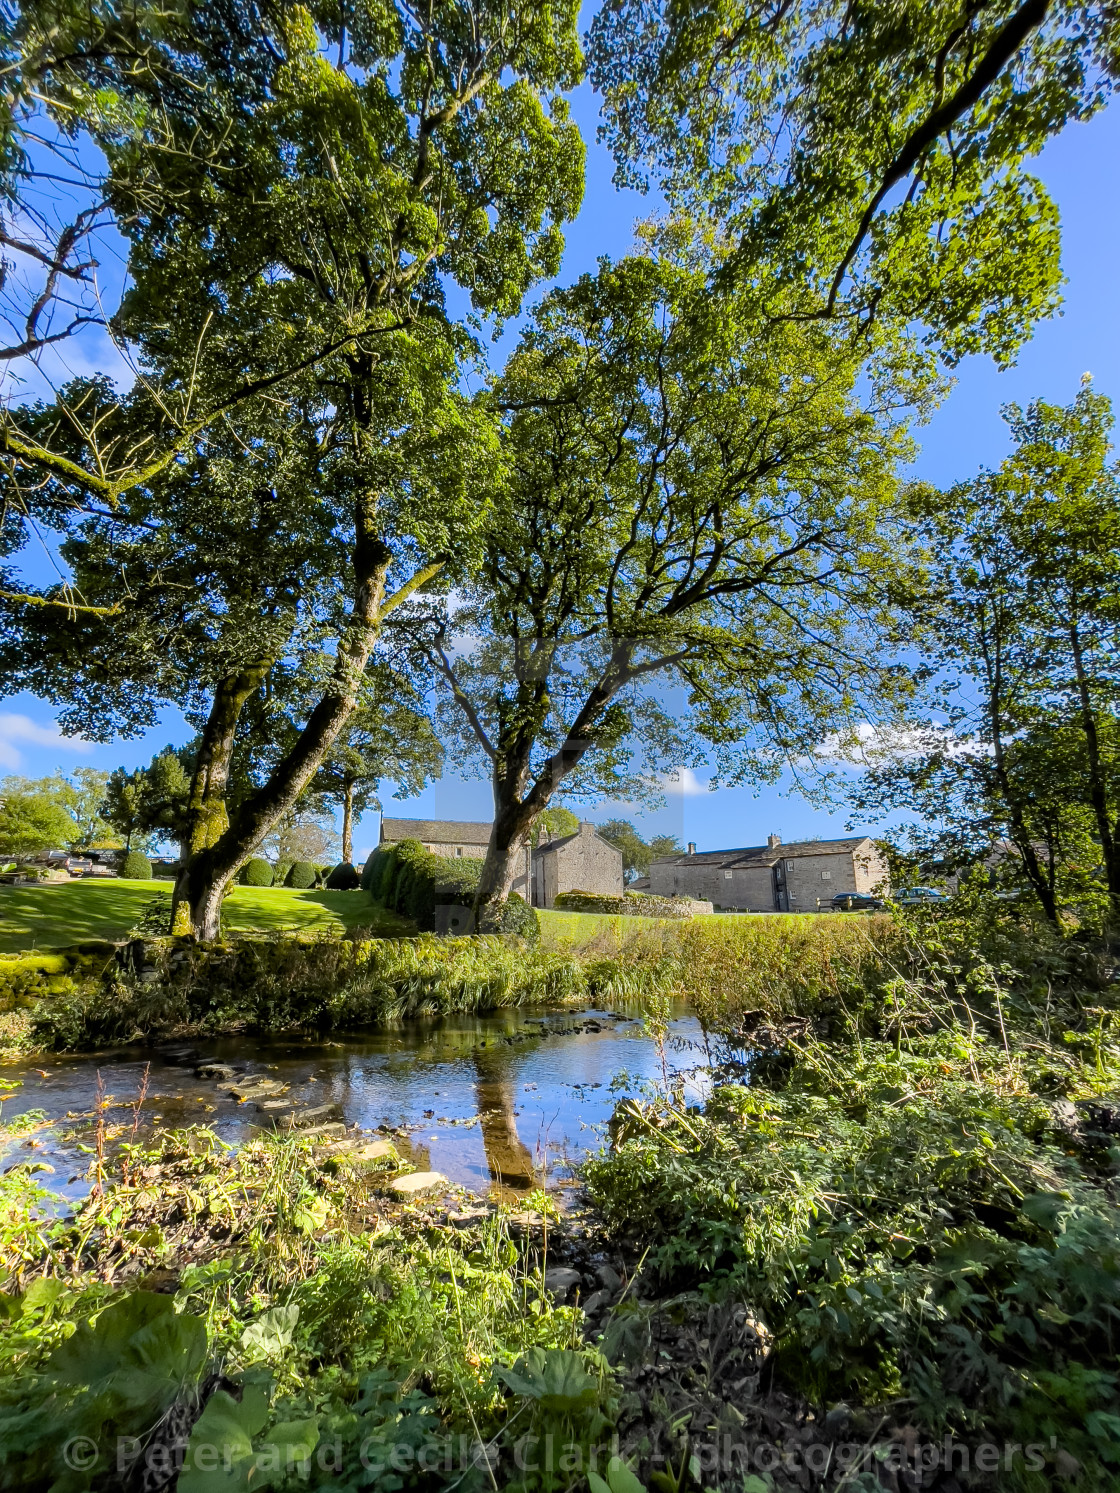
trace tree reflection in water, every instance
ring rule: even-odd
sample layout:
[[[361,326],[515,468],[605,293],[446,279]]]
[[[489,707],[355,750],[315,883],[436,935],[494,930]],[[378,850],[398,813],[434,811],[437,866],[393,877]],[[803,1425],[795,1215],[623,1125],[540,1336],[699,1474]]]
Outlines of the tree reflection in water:
[[[514,1065],[509,1050],[476,1047],[473,1054],[476,1077],[476,1098],[487,1162],[493,1189],[506,1201],[537,1186],[538,1177],[531,1151],[518,1136],[514,1106]]]

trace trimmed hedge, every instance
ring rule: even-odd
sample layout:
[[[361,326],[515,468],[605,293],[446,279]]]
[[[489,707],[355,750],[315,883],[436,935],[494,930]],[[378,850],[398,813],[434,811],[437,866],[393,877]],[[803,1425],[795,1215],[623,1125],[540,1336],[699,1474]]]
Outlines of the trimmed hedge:
[[[293,863],[284,881],[284,885],[297,889],[309,889],[314,887],[319,877],[319,869],[311,863],[298,861]]]
[[[326,888],[332,890],[354,890],[360,887],[360,877],[354,866],[349,863],[340,863],[330,872],[325,881]]]
[[[601,895],[575,890],[557,895],[554,904],[555,910],[589,913],[675,919],[687,919],[713,911],[711,903],[683,897],[666,897],[636,893],[626,893],[621,896]]]
[[[136,880],[153,880],[153,871],[151,861],[140,852],[131,849],[124,857],[121,865],[120,876],[125,879]]]
[[[254,887],[269,887],[273,885],[273,869],[271,865],[265,858],[255,857],[247,861],[240,872],[239,879],[241,884]]]
[[[484,862],[471,858],[446,858],[433,855],[415,840],[404,840],[373,852],[365,864],[360,884],[377,904],[413,920],[420,931],[438,931],[444,933],[467,933],[466,919],[455,915],[454,909],[471,908]],[[515,933],[532,941],[539,938],[539,921],[534,910],[515,894],[505,904],[497,927],[487,932]]]

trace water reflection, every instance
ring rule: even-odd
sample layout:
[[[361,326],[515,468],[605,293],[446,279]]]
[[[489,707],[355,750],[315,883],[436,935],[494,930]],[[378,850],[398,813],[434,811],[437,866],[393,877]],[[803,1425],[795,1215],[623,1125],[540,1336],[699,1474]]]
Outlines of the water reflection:
[[[367,1129],[389,1127],[410,1160],[480,1194],[496,1188],[506,1197],[525,1192],[544,1179],[563,1181],[573,1161],[595,1147],[617,1096],[611,1085],[624,1072],[631,1083],[661,1080],[660,1060],[639,1019],[629,1013],[502,1011],[489,1016],[449,1018],[334,1039],[282,1040],[226,1037],[181,1048],[126,1048],[95,1056],[56,1056],[0,1066],[0,1078],[22,1081],[3,1106],[3,1119],[39,1107],[55,1122],[72,1113],[76,1123],[58,1125],[31,1147],[21,1137],[10,1143],[0,1166],[35,1157],[56,1166],[51,1188],[85,1172],[87,1159],[77,1150],[76,1117],[91,1112],[99,1070],[106,1089],[121,1106],[108,1114],[127,1123],[146,1061],[152,1060],[151,1095],[144,1108],[145,1125],[172,1128],[203,1123],[235,1145],[263,1121],[251,1103],[239,1104],[224,1087],[193,1072],[199,1057],[231,1063],[282,1081],[296,1104],[340,1104],[347,1121]],[[678,1014],[672,1029],[675,1065],[687,1069],[699,1056],[699,1032],[691,1018]]]

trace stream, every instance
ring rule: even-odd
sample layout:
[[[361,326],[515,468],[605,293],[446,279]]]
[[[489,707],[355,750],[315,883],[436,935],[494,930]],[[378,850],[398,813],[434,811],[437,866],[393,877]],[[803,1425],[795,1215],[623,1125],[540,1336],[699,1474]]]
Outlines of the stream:
[[[516,1197],[541,1184],[563,1192],[580,1157],[600,1146],[606,1122],[622,1093],[663,1077],[661,1053],[636,1014],[622,1010],[542,1011],[519,1007],[481,1016],[451,1016],[338,1037],[269,1039],[238,1036],[80,1054],[49,1055],[0,1065],[0,1081],[13,1085],[0,1107],[0,1125],[30,1111],[41,1111],[47,1123],[1,1142],[0,1169],[34,1159],[51,1167],[50,1190],[76,1199],[87,1191],[88,1151],[100,1080],[109,1143],[128,1137],[146,1065],[150,1063],[148,1090],[140,1111],[139,1136],[150,1138],[154,1130],[205,1124],[232,1145],[271,1122],[256,1102],[234,1098],[229,1088],[259,1080],[269,1082],[276,1110],[338,1106],[331,1118],[391,1136],[400,1153],[422,1170],[434,1170],[473,1193]],[[670,1072],[683,1074],[689,1099],[702,1097],[702,1042],[698,1023],[681,1010],[674,1013],[664,1055]],[[206,1065],[228,1065],[217,1081]]]

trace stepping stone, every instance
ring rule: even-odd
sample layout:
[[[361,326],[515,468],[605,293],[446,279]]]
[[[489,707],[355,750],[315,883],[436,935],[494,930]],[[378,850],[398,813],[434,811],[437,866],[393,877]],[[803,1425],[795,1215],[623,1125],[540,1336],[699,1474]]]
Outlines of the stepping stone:
[[[196,1077],[231,1081],[235,1079],[239,1070],[233,1065],[212,1061],[208,1061],[197,1064],[194,1071]]]
[[[614,1293],[620,1290],[623,1284],[622,1278],[614,1268],[608,1264],[602,1264],[595,1270],[595,1277],[600,1287],[610,1293]]]
[[[415,1197],[419,1197],[442,1190],[449,1185],[448,1179],[438,1172],[428,1171],[414,1173],[395,1179],[391,1185],[391,1190],[395,1195],[404,1200]]]
[[[275,1100],[256,1105],[259,1111],[270,1111],[283,1110],[274,1116],[274,1126],[279,1129],[303,1130],[311,1127],[344,1119],[343,1111],[338,1104],[330,1103],[308,1108],[294,1108],[290,1101]]]
[[[275,1095],[286,1091],[287,1085],[271,1079],[261,1079],[228,1086],[228,1092],[240,1102],[256,1099],[266,1095]]]
[[[346,1153],[346,1159],[359,1162],[368,1163],[385,1159],[398,1160],[397,1152],[390,1142],[382,1141],[373,1141],[359,1144],[355,1149]]]
[[[197,1047],[191,1046],[176,1046],[157,1049],[158,1055],[167,1063],[177,1065],[198,1061],[198,1054]]]
[[[300,1130],[292,1133],[296,1135],[301,1139],[322,1140],[335,1140],[346,1137],[347,1128],[344,1122],[335,1122]]]
[[[446,1221],[456,1228],[466,1228],[486,1221],[494,1216],[495,1209],[485,1207],[477,1207],[449,1213]]]

